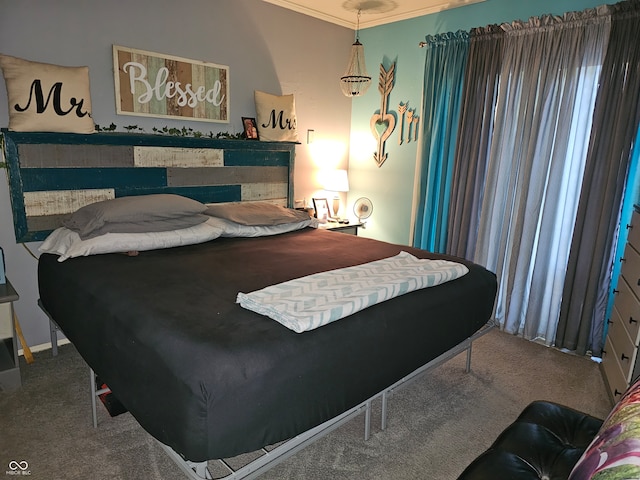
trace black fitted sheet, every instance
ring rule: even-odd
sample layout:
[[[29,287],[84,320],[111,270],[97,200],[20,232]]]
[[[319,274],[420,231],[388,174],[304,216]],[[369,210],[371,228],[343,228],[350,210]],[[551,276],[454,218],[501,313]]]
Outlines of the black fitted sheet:
[[[302,276],[388,257],[404,250],[422,258],[450,258],[411,248],[339,233],[309,228],[295,232],[262,238],[222,238],[203,244],[141,253],[135,257],[113,254],[76,258],[59,263],[55,255],[43,254],[39,260],[38,277],[41,303],[89,365],[110,388],[146,431],[191,461],[232,457],[293,437],[361,403],[474,334],[490,319],[496,291],[496,275],[463,259],[453,259],[469,266],[469,273],[453,281],[398,297],[312,331],[298,334],[268,318],[236,305],[236,295]]]

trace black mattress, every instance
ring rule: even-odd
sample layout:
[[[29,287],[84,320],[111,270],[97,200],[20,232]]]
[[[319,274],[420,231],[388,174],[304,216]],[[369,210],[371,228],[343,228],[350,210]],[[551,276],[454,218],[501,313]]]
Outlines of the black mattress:
[[[59,263],[54,255],[44,254],[40,257],[38,275],[41,303],[97,375],[104,381],[147,432],[192,462],[235,456],[295,436],[354,407],[471,336],[487,322],[492,312],[496,289],[496,276],[482,267],[461,259],[453,259],[469,266],[469,273],[451,282],[403,295],[312,331],[298,334],[272,320],[236,305],[237,292],[249,292],[298,277],[384,258],[404,250],[422,258],[454,258],[355,236],[309,228],[295,232],[262,238],[220,238],[204,244],[141,253],[135,257],[113,254],[76,258]]]

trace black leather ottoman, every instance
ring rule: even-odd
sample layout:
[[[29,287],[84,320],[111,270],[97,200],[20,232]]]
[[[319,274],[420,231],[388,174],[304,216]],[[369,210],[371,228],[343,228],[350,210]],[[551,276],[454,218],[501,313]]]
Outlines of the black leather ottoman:
[[[471,463],[457,480],[527,480],[531,479],[558,480],[566,480],[583,453],[600,429],[603,421],[567,407],[550,402],[536,401],[526,407],[517,420],[503,431],[490,448]]]

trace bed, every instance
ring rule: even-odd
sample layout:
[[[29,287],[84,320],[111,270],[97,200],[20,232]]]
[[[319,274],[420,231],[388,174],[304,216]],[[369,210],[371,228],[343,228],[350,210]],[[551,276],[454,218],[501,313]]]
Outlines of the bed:
[[[299,439],[281,450],[289,453],[311,441],[338,419],[347,419],[373,399],[423,369],[464,350],[486,326],[492,313],[496,289],[496,275],[471,262],[407,247],[324,230],[309,222],[281,233],[252,236],[219,235],[193,244],[139,251],[134,256],[118,252],[79,256],[62,261],[58,254],[42,253],[38,263],[38,281],[41,307],[72,342],[93,372],[101,378],[146,431],[158,440],[177,461],[185,463],[185,472],[206,479],[206,460],[232,457],[289,439]],[[443,259],[465,265],[469,272],[454,280],[403,294],[313,330],[298,333],[265,316],[241,307],[237,302],[239,292],[249,292],[318,273],[360,265],[395,256],[404,251],[420,259]],[[256,476],[262,466],[245,469],[235,478]]]

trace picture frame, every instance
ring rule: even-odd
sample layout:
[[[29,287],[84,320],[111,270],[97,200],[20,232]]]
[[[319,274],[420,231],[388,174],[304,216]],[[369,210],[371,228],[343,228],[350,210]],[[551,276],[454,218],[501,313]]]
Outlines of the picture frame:
[[[321,222],[327,222],[331,216],[331,212],[329,208],[329,204],[327,198],[312,198],[313,203],[315,212],[315,217]]]
[[[251,117],[242,117],[242,121],[244,133],[245,138],[249,140],[259,140],[259,134],[257,128],[257,123],[255,118]]]
[[[115,88],[116,114],[149,117],[180,119],[206,122],[229,123],[230,113],[230,97],[229,66],[131,48],[113,44],[114,84]]]

